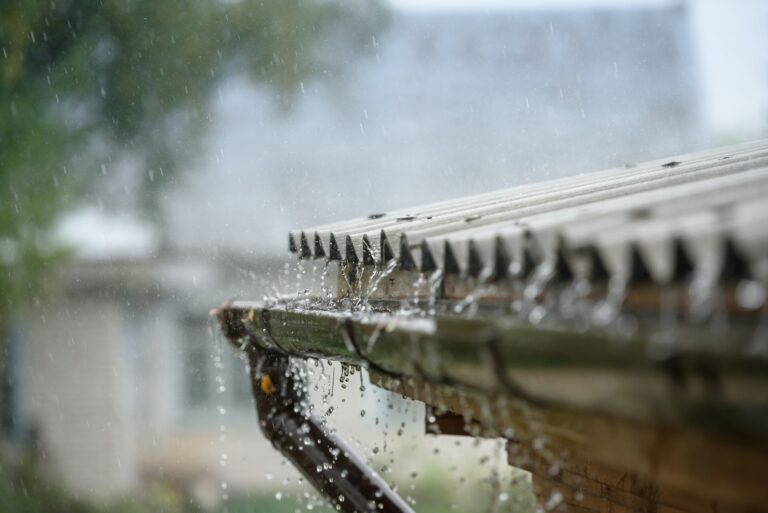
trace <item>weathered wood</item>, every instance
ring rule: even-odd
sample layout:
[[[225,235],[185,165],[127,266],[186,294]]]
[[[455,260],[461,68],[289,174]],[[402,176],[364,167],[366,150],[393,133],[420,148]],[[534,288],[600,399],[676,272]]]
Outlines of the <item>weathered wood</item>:
[[[372,380],[379,386],[434,406],[439,410],[462,412],[468,423],[476,419],[487,429],[486,436],[496,435],[510,437],[510,463],[532,472],[539,482],[543,477],[556,484],[558,478],[573,489],[583,491],[605,502],[600,512],[624,510],[629,511],[687,511],[697,513],[713,513],[717,511],[765,511],[768,507],[768,488],[764,486],[768,471],[768,443],[721,433],[706,432],[688,427],[663,426],[580,411],[536,406],[521,400],[493,398],[478,392],[395,379],[372,372]],[[573,504],[571,510],[590,509],[589,505]],[[541,493],[555,485],[544,483]]]
[[[648,512],[665,511],[672,513],[685,511],[693,513],[719,513],[731,511],[746,511],[744,504],[729,504],[714,498],[707,498],[706,494],[691,494],[676,490],[660,488],[658,484],[651,480],[642,478],[628,469],[620,470],[595,461],[581,460],[573,456],[554,465],[548,463],[531,450],[525,451],[525,457],[521,457],[522,451],[511,441],[508,447],[510,464],[529,471],[533,476],[534,487],[538,496],[545,502],[555,492],[562,493],[564,504],[577,506],[597,511],[615,511],[619,509],[638,512]]]

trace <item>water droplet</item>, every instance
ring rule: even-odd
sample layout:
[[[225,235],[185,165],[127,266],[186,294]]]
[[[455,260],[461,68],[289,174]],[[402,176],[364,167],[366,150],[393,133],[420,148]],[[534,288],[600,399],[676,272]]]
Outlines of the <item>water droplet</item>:
[[[547,511],[551,511],[561,504],[563,500],[563,496],[561,492],[557,491],[554,491],[544,505],[544,509]]]
[[[547,311],[543,306],[538,305],[530,310],[528,319],[531,324],[536,325],[540,324],[546,315]]]
[[[765,303],[766,297],[766,290],[759,282],[752,280],[743,280],[738,283],[736,290],[736,299],[739,306],[745,309],[752,310],[758,309]]]

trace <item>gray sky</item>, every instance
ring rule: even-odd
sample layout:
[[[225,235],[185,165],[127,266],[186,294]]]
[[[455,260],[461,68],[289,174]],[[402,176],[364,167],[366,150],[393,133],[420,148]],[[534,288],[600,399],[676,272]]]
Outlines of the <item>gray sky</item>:
[[[764,138],[768,125],[768,1],[764,0],[466,0],[390,0],[390,4],[397,10],[414,11],[430,11],[449,10],[476,11],[526,9],[562,9],[625,8],[687,4],[691,10],[692,34],[701,81],[699,92],[702,102],[704,121],[715,134],[727,138]]]
[[[235,81],[223,90],[208,152],[200,159],[199,167],[212,173],[195,172],[178,190],[178,204],[184,226],[199,227],[192,240],[210,248],[228,247],[216,237],[235,233],[249,248],[257,235],[265,249],[283,249],[288,228],[440,199],[428,188],[414,187],[412,183],[427,183],[429,176],[440,176],[441,191],[454,197],[518,183],[517,172],[523,171],[542,180],[564,163],[531,160],[536,144],[524,138],[513,145],[503,137],[507,130],[525,131],[520,122],[509,124],[501,114],[529,98],[504,99],[496,90],[497,99],[504,102],[489,112],[481,110],[482,97],[457,106],[453,97],[444,100],[460,121],[452,124],[469,134],[463,144],[446,148],[438,134],[452,123],[432,115],[419,120],[417,127],[406,125],[412,118],[377,110],[377,102],[363,93],[377,87],[362,87],[362,104],[354,104],[356,90],[334,90],[337,100],[306,102],[300,108],[321,110],[304,114],[302,125],[275,118],[266,97],[253,94],[246,85]],[[697,79],[691,94],[699,106],[703,119],[700,127],[707,136],[707,145],[766,137],[768,130],[768,0],[691,0],[687,3]],[[660,6],[679,5],[675,0],[390,0],[397,11],[461,11],[548,10]],[[98,258],[111,248],[144,248],[155,244],[148,230],[120,229],[120,219],[108,226],[89,211],[81,212],[75,225],[62,227],[66,236]],[[426,69],[421,79],[428,83],[416,88],[429,98],[453,89],[442,84],[428,81],[445,77]],[[358,65],[371,67],[358,75],[398,84],[419,78],[379,76],[376,64],[370,62]],[[531,115],[548,123],[559,105],[531,103]],[[496,131],[466,130],[467,123],[494,119],[503,124]],[[508,77],[492,78],[499,70],[492,65],[484,71],[491,90]],[[120,244],[100,236],[109,231],[132,235]],[[323,85],[307,82],[306,96],[322,95]],[[452,61],[459,82],[473,78],[463,73],[460,61]],[[498,178],[498,169],[508,170],[510,183],[484,181]],[[388,176],[395,171],[410,178],[408,187]],[[478,164],[471,150],[481,151],[490,158]],[[606,162],[582,167],[588,171],[618,164]],[[576,166],[577,159],[566,152],[554,153]],[[595,136],[599,140],[609,142],[614,132]],[[226,204],[225,226],[221,223],[222,197]],[[410,135],[413,131],[432,134],[421,138]],[[376,123],[390,131],[384,134],[376,130]],[[191,198],[197,198],[194,209],[189,208]],[[314,151],[305,151],[311,141]],[[540,147],[547,148],[544,137]]]
[[[608,7],[613,8],[636,5],[641,6],[668,5],[680,2],[677,0],[390,0],[390,5],[397,9],[412,10],[431,10],[460,9],[465,10],[534,8],[541,9],[584,8]]]

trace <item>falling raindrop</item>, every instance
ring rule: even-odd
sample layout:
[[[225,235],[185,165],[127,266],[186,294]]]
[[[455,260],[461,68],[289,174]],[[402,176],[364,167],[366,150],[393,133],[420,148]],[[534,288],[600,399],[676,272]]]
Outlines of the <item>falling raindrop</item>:
[[[766,290],[764,286],[758,282],[753,280],[741,280],[736,287],[736,298],[738,305],[742,308],[749,310],[757,310],[765,304],[766,296]]]

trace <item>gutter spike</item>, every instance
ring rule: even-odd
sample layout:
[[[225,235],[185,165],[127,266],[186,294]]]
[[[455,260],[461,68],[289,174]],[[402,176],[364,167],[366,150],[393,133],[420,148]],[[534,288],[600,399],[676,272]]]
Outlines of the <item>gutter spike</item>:
[[[569,261],[564,242],[559,239],[555,256],[556,259],[555,264],[555,273],[556,279],[562,282],[572,281],[574,278],[574,274]]]
[[[509,275],[511,260],[503,241],[501,237],[497,236],[494,242],[494,252],[493,275],[494,279],[499,280],[506,279]]]
[[[531,249],[525,246],[522,253],[522,259],[518,276],[520,278],[526,278],[534,271],[537,266],[536,260]]]
[[[338,261],[342,260],[342,256],[336,240],[335,235],[331,232],[329,239],[329,254],[328,256],[329,260],[333,260]]]
[[[384,230],[381,230],[380,241],[381,253],[381,257],[382,265],[386,265],[390,261],[396,258],[395,254],[388,240],[388,238]]]
[[[356,250],[352,241],[351,237],[347,234],[345,244],[346,261],[355,264],[359,263],[359,258]]]
[[[461,269],[455,256],[450,242],[446,240],[444,247],[444,269],[446,274],[461,275]]]
[[[474,240],[470,238],[468,245],[468,274],[476,278],[480,277],[485,267],[483,259],[478,250]]]
[[[607,282],[610,278],[610,273],[607,268],[603,259],[596,247],[594,245],[590,245],[587,249],[588,255],[590,261],[589,280],[595,282]]]
[[[435,271],[439,268],[437,263],[435,259],[429,244],[426,239],[422,241],[421,262],[421,271],[425,273],[431,273]]]
[[[723,240],[723,261],[720,279],[724,281],[737,281],[741,279],[749,278],[750,274],[748,261],[739,250],[733,240],[729,236]]]
[[[317,231],[314,235],[314,257],[317,259],[326,257],[325,251],[323,247],[321,239]]]
[[[633,283],[644,283],[653,282],[653,277],[639,249],[636,244],[632,244],[631,246],[629,258],[630,258],[630,270],[629,281]]]
[[[369,239],[365,234],[362,239],[363,257],[363,262],[365,266],[376,266],[376,258],[374,254],[372,246]]]
[[[680,238],[676,238],[673,242],[674,246],[674,265],[672,277],[673,280],[683,281],[691,276],[695,269],[695,265],[683,243],[683,242]]]
[[[312,258],[312,252],[310,247],[305,233],[301,231],[300,242],[300,258],[305,259]]]
[[[417,266],[410,249],[406,235],[402,233],[400,240],[400,264],[402,269],[408,271],[413,271],[417,270]]]

